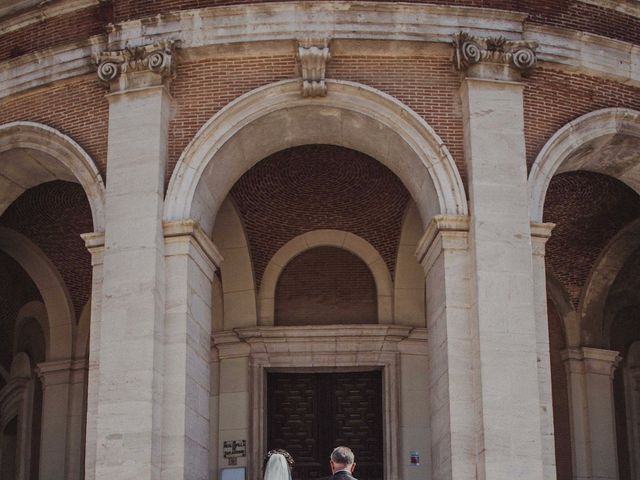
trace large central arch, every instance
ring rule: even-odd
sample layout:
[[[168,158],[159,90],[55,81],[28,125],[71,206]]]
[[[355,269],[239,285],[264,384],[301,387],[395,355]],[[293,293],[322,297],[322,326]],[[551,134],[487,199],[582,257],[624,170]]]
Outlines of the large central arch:
[[[392,170],[401,180],[416,202],[424,225],[436,214],[467,215],[467,205],[463,184],[452,157],[443,142],[428,124],[408,107],[392,97],[370,87],[352,82],[329,80],[327,97],[305,98],[301,96],[300,79],[279,82],[256,89],[238,98],[212,117],[201,129],[182,154],[170,181],[165,204],[165,221],[189,218],[197,220],[206,232],[211,233],[217,211],[231,188],[245,171],[272,153],[291,147],[307,144],[332,144],[360,151],[376,159]]]

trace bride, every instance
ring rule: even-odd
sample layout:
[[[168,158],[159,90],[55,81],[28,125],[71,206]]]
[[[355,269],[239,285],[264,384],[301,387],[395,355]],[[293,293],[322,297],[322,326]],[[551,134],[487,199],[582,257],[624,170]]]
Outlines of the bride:
[[[291,469],[294,463],[293,459],[287,451],[282,449],[276,449],[268,452],[265,458],[266,462],[264,470],[264,480],[291,480]]]

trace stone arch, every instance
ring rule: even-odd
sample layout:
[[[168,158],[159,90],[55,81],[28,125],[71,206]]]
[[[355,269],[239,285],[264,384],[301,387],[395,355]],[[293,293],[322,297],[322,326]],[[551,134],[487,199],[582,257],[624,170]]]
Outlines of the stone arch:
[[[410,202],[405,213],[401,231],[395,269],[394,288],[394,323],[422,327],[426,327],[425,282],[424,268],[418,263],[415,252],[422,237],[423,231],[415,202]]]
[[[542,222],[545,197],[551,178],[558,173],[579,170],[587,170],[612,176],[627,184],[631,188],[640,193],[640,139],[640,112],[624,108],[607,108],[586,114],[568,123],[555,133],[543,147],[531,168],[528,183],[530,198],[530,215],[533,222]]]
[[[603,249],[593,266],[581,295],[578,307],[578,315],[583,345],[606,349],[608,342],[604,319],[606,301],[611,287],[630,256],[640,247],[640,219],[637,219],[615,235]]]
[[[405,105],[387,94],[358,83],[332,80],[327,81],[329,93],[326,97],[306,98],[301,97],[299,80],[294,79],[263,86],[236,99],[211,118],[201,129],[182,154],[171,178],[166,197],[164,218],[168,221],[190,218],[198,221],[206,232],[211,232],[217,211],[235,182],[256,163],[271,154],[290,147],[308,144],[331,144],[360,151],[383,163],[399,177],[418,205],[424,228],[435,214],[467,215],[468,210],[463,184],[452,157],[443,142],[423,119]]]
[[[368,242],[355,234],[338,230],[322,229],[308,232],[294,238],[281,247],[271,259],[265,270],[259,290],[258,311],[258,325],[274,325],[275,293],[278,279],[284,268],[292,259],[301,253],[312,248],[323,246],[330,246],[345,249],[360,258],[368,267],[373,275],[377,290],[378,320],[380,324],[388,324],[393,323],[393,284],[390,273],[384,260],[376,249]]]
[[[227,196],[221,205],[213,230],[212,238],[224,259],[220,267],[220,273],[222,281],[222,323],[218,326],[228,329],[255,325],[257,316],[255,280],[246,234],[241,218],[231,196]]]
[[[556,309],[562,320],[562,327],[566,344],[565,348],[579,347],[581,344],[581,339],[580,324],[578,315],[572,304],[570,296],[562,283],[551,273],[547,272],[546,276],[548,297]]]
[[[46,336],[45,332],[48,332],[49,326],[47,316],[46,308],[43,302],[35,300],[27,303],[20,309],[16,317],[16,322],[13,343],[13,351],[15,354],[17,344],[19,339],[18,338],[19,333],[23,324],[30,319],[32,319],[36,321],[40,327],[42,334]]]
[[[89,353],[89,341],[91,317],[91,300],[89,300],[82,309],[78,321],[78,325],[74,342],[73,355],[75,359],[88,359]]]
[[[45,304],[48,324],[43,328],[46,344],[46,360],[63,360],[71,357],[75,325],[75,315],[70,295],[64,282],[59,272],[42,250],[34,244],[26,237],[8,228],[0,227],[0,249],[13,258],[25,271],[30,277],[38,289]]]
[[[96,165],[86,152],[71,138],[48,126],[32,122],[21,121],[0,125],[0,199],[0,216],[13,201],[26,190],[45,182],[56,180],[61,180],[79,183],[86,193],[92,212],[94,231],[104,231],[104,216],[105,186]]]

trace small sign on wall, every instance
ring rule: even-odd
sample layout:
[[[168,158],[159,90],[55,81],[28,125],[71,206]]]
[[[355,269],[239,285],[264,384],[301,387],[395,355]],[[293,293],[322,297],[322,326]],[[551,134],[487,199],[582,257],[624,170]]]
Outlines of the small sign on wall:
[[[420,466],[420,457],[419,452],[415,451],[410,451],[410,465],[413,466]]]
[[[246,440],[225,440],[223,443],[223,455],[225,459],[237,458],[246,456]]]

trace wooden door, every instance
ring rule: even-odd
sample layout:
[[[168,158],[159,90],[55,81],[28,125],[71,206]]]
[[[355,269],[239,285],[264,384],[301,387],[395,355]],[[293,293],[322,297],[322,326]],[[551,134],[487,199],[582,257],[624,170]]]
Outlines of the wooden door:
[[[268,373],[267,449],[283,448],[291,453],[296,463],[293,473],[293,480],[310,480],[330,476],[329,456],[335,446],[346,445],[352,449],[356,457],[356,476],[368,480],[383,480],[382,395],[382,377],[380,371],[349,373]]]

